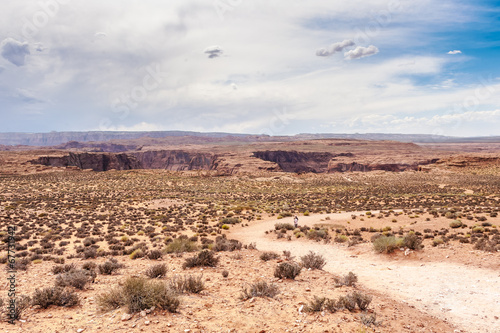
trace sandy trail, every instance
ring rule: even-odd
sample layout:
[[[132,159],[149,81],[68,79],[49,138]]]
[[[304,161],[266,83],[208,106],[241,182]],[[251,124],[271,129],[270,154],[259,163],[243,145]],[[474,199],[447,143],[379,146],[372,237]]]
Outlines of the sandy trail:
[[[345,274],[351,271],[358,275],[359,281],[364,287],[386,294],[392,298],[414,306],[421,311],[451,323],[464,332],[500,333],[500,320],[494,317],[500,317],[500,272],[452,263],[432,262],[421,263],[413,261],[392,261],[371,251],[357,255],[341,245],[307,242],[272,240],[265,237],[265,231],[273,229],[276,222],[293,222],[291,218],[278,220],[270,220],[254,223],[248,227],[234,227],[229,236],[247,244],[254,241],[260,251],[289,251],[298,258],[311,250],[323,255],[328,260],[324,270],[336,274]],[[300,224],[311,226],[319,221],[322,216],[300,217]],[[328,214],[331,219],[328,224],[338,220],[345,221],[352,213]]]

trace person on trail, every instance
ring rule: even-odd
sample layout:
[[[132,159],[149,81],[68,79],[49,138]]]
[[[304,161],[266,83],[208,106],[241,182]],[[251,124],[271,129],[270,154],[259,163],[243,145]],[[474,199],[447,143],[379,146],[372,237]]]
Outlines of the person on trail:
[[[294,227],[297,228],[298,226],[298,217],[296,214],[294,217]]]

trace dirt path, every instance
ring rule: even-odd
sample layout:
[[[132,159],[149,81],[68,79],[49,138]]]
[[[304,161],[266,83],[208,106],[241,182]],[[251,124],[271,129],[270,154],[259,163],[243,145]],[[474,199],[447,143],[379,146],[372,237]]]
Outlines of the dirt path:
[[[392,261],[383,256],[367,251],[358,255],[337,244],[328,244],[308,242],[272,240],[265,236],[265,231],[273,229],[276,222],[293,222],[290,218],[277,221],[269,220],[255,223],[248,227],[235,227],[228,236],[239,240],[246,244],[255,242],[258,250],[280,252],[288,249],[296,258],[312,250],[327,258],[327,264],[323,269],[335,274],[345,274],[351,271],[358,275],[360,283],[367,288],[372,289],[409,304],[424,312],[447,321],[465,332],[495,333],[500,332],[500,300],[500,272],[452,263],[431,262],[421,263],[413,261]],[[311,225],[319,222],[321,216],[301,217],[300,224]],[[350,217],[351,213],[345,214],[328,214],[331,218],[330,223]]]

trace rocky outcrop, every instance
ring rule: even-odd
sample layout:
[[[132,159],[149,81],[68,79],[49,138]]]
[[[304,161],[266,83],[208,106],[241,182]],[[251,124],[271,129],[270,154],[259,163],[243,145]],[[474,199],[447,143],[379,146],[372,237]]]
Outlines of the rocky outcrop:
[[[133,156],[127,154],[95,153],[69,153],[69,155],[63,156],[42,156],[31,162],[37,164],[41,164],[46,166],[61,167],[71,167],[69,166],[77,167],[81,169],[91,169],[95,171],[105,171],[113,169],[122,170],[141,169],[142,167],[139,161]]]
[[[66,167],[73,166],[82,169],[91,169],[95,171],[106,171],[114,169],[119,170],[144,169],[163,169],[176,171],[195,170],[212,170],[217,168],[217,159],[214,154],[204,153],[189,152],[178,150],[162,150],[160,151],[152,151],[128,153],[70,153],[65,156],[42,156],[35,160],[31,161],[32,163],[56,167]]]
[[[294,172],[298,173],[305,172],[322,173],[327,172],[330,160],[335,157],[340,156],[353,156],[350,153],[334,154],[326,152],[308,152],[286,151],[279,150],[273,151],[258,151],[253,153],[253,157],[255,157],[267,161],[277,163],[281,169],[286,172]]]
[[[180,150],[162,150],[158,151],[150,151],[129,153],[139,160],[144,169],[163,169],[176,171],[197,170],[213,170],[217,168],[217,157],[215,154],[207,153],[189,152]]]

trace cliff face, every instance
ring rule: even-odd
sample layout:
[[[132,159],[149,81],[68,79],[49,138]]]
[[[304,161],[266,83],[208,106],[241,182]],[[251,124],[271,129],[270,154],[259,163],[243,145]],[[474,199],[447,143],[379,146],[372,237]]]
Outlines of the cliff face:
[[[402,161],[391,158],[379,158],[370,162],[369,158],[357,157],[350,153],[333,154],[326,152],[303,152],[274,150],[276,151],[261,151],[253,152],[252,155],[228,153],[222,153],[217,155],[213,153],[178,150],[160,150],[156,151],[140,151],[125,153],[92,153],[84,152],[78,153],[70,152],[66,155],[60,156],[42,156],[30,162],[55,167],[76,167],[82,169],[91,169],[95,171],[143,169],[160,169],[176,171],[203,170],[213,170],[223,174],[233,174],[241,171],[252,172],[263,170],[270,171],[279,171],[300,173],[305,172],[320,173],[351,172],[355,171],[364,172],[379,170],[398,172],[409,170],[419,170],[419,166],[436,163],[438,159]]]
[[[31,162],[37,164],[41,164],[46,166],[61,167],[73,166],[82,169],[91,169],[95,171],[105,171],[113,169],[120,170],[143,169],[162,169],[178,171],[189,170],[211,170],[216,168],[216,156],[212,154],[195,153],[173,150],[175,151],[150,151],[134,153],[70,153],[65,156],[42,156]]]
[[[43,156],[32,162],[37,164],[41,164],[46,166],[63,167],[73,166],[82,169],[91,169],[95,171],[105,171],[113,169],[122,170],[141,169],[142,167],[139,161],[133,156],[125,154],[105,154],[83,153],[69,153],[69,155],[59,157]]]
[[[195,170],[212,170],[216,168],[216,155],[208,153],[204,153],[188,152],[180,150],[163,150],[159,151],[149,151],[134,153],[129,153],[139,160],[144,169],[163,169],[176,171]]]
[[[267,161],[277,163],[282,170],[286,172],[305,172],[322,173],[328,171],[329,162],[333,157],[340,156],[353,156],[349,153],[343,154],[338,154],[338,155],[325,152],[308,152],[286,151],[276,150],[278,151],[258,151],[253,153],[253,157],[255,157]]]

